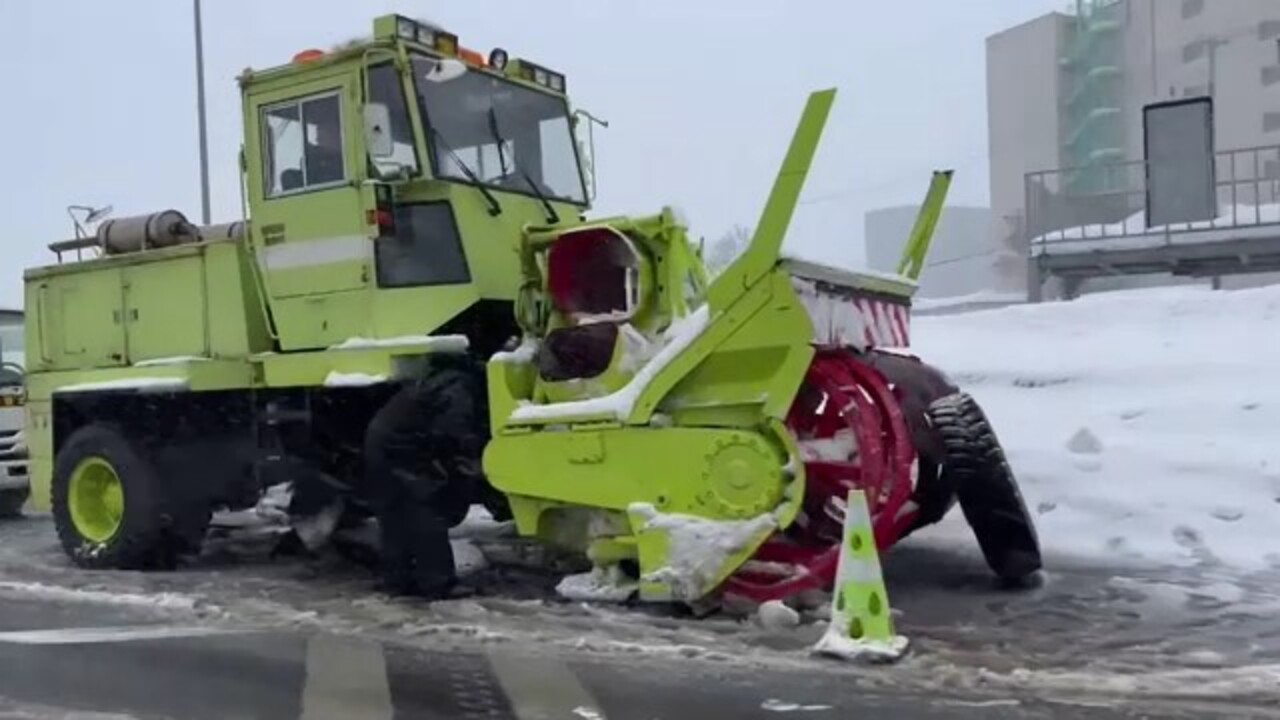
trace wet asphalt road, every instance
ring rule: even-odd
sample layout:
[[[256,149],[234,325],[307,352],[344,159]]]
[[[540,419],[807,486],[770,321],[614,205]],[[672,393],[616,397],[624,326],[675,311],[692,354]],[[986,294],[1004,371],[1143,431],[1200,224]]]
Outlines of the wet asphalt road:
[[[5,598],[0,600],[0,718],[152,718],[211,719],[465,718],[657,720],[801,717],[814,719],[864,717],[927,718],[1086,718],[1203,717],[1201,710],[1174,706],[1113,708],[1008,697],[977,697],[954,693],[922,695],[862,688],[852,674],[843,682],[839,675],[715,668],[696,662],[661,663],[523,655],[503,645],[479,652],[385,644],[365,638],[318,633],[226,630],[212,635],[207,627],[174,622],[111,606]]]
[[[593,609],[547,599],[554,578],[486,571],[487,598],[428,606],[389,602],[370,593],[368,574],[340,561],[269,560],[258,550],[217,548],[192,566],[173,573],[87,573],[71,568],[56,546],[47,517],[0,524],[0,720],[7,718],[470,718],[655,720],[799,717],[991,718],[1280,717],[1255,697],[1223,697],[1181,702],[1089,692],[1090,677],[1073,688],[975,683],[977,667],[1008,675],[1022,668],[1052,672],[1168,671],[1223,672],[1280,663],[1279,584],[1272,575],[1228,576],[1215,567],[1127,571],[1054,563],[1044,587],[1014,592],[995,586],[976,554],[913,542],[896,549],[885,561],[891,601],[913,643],[912,657],[891,669],[818,665],[807,659],[807,648],[821,631],[821,624],[775,632],[722,618],[680,619],[624,608]],[[677,648],[675,654],[632,653],[628,643]],[[712,652],[682,652],[685,645],[701,645]]]

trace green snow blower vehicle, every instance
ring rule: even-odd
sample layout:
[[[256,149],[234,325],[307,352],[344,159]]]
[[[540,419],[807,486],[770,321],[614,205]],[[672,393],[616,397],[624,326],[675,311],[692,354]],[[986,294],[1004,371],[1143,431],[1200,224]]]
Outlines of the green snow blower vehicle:
[[[404,386],[463,363],[487,376],[487,393],[445,392],[437,407],[489,419],[479,443],[459,441],[455,449],[484,471],[440,500],[455,521],[478,501],[512,517],[520,533],[587,554],[600,581],[635,587],[643,599],[693,601],[725,594],[763,601],[831,588],[848,491],[865,490],[881,550],[960,503],[993,570],[1006,579],[1022,579],[1041,564],[1035,533],[994,434],[978,406],[937,371],[908,355],[911,296],[951,175],[936,173],[899,276],[859,274],[780,257],[780,249],[834,98],[834,90],[812,94],[749,246],[726,270],[710,278],[682,219],[669,209],[647,217],[588,218],[591,159],[581,113],[570,111],[564,74],[495,49],[487,58],[460,45],[457,36],[399,15],[377,18],[372,38],[329,50],[302,51],[286,66],[242,75],[246,221],[213,227],[196,226],[174,211],[103,222],[92,236],[52,244],[58,263],[26,271],[28,423],[35,503],[52,508],[63,547],[78,565],[96,568],[162,567],[199,548],[214,510],[252,507],[268,487],[284,482],[337,494],[354,514],[367,505],[362,453],[370,421]]]

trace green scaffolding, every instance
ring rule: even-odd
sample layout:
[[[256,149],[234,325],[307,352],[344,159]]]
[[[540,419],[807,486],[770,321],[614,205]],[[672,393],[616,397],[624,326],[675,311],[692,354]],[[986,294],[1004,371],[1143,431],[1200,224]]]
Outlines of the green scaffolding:
[[[1106,192],[1122,188],[1126,179],[1114,164],[1125,159],[1125,131],[1123,93],[1124,35],[1124,0],[1076,0],[1076,20],[1066,41],[1067,53],[1060,61],[1064,74],[1063,126],[1062,137],[1064,164],[1075,169],[1064,177],[1066,189],[1074,193]]]

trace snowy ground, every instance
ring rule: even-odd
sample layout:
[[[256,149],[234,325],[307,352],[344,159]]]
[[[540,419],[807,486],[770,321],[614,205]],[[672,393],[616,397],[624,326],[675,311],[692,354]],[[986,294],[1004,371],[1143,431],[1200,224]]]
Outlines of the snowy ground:
[[[1280,389],[1280,287],[1225,292],[1193,287],[1092,294],[1074,302],[1012,307],[986,312],[914,320],[913,350],[944,368],[987,409],[1007,449],[1047,549],[1108,564],[1154,563],[1164,565],[1223,564],[1253,571],[1280,565]],[[955,522],[946,529],[968,532]]]
[[[1280,541],[1280,445],[1272,441],[1280,424],[1280,386],[1270,375],[1280,356],[1280,288],[1227,292],[1180,288],[1089,296],[1074,302],[915,319],[916,351],[945,368],[985,406],[1009,452],[1048,552],[1046,583],[1030,591],[1008,591],[995,586],[959,513],[915,536],[884,558],[890,597],[900,631],[912,640],[914,651],[898,666],[856,670],[810,658],[809,649],[825,629],[817,614],[776,622],[716,615],[699,619],[677,609],[567,601],[553,591],[562,576],[583,568],[511,538],[507,527],[475,514],[455,539],[460,562],[480,597],[433,604],[390,600],[374,592],[368,570],[331,551],[314,558],[272,558],[270,533],[228,530],[212,540],[200,559],[175,573],[93,573],[72,569],[59,549],[47,516],[0,524],[0,594],[126,606],[222,625],[307,626],[428,645],[510,645],[528,651],[631,658],[666,665],[682,662],[738,664],[840,674],[837,680],[920,688],[965,687],[1003,698],[1027,693],[1109,701],[1118,695],[1194,698],[1199,702],[1280,702]],[[227,524],[253,525],[255,517],[242,513]]]

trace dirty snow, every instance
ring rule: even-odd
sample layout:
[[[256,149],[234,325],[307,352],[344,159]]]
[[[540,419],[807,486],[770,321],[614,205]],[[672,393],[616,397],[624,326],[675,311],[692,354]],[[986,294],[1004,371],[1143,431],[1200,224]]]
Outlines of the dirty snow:
[[[668,538],[668,565],[657,569],[645,577],[646,581],[667,583],[673,598],[679,600],[696,600],[713,586],[717,574],[730,556],[742,550],[754,540],[763,538],[777,527],[777,521],[772,514],[765,514],[749,520],[717,521],[686,515],[660,513],[653,505],[646,503],[635,503],[629,506],[629,512],[645,519],[644,530],[657,529],[666,531]]]
[[[337,345],[331,346],[328,350],[359,350],[380,349],[413,346],[429,352],[454,353],[466,352],[469,347],[469,341],[465,336],[459,335],[438,336],[418,335],[410,335],[388,338],[378,338],[374,339],[359,337],[350,338]]]
[[[0,581],[0,592],[35,597],[51,601],[96,603],[175,610],[191,610],[200,602],[200,598],[190,595],[169,592],[147,593],[135,593],[121,592],[111,589],[73,588],[37,582]]]
[[[984,406],[1003,442],[1047,550],[1117,563],[1203,564],[1217,562],[1254,570],[1280,562],[1280,547],[1271,541],[1280,525],[1280,383],[1275,380],[1280,353],[1280,287],[1232,291],[1179,287],[1088,295],[1073,302],[1026,305],[958,315],[916,318],[915,352],[941,367]],[[921,532],[920,538],[973,541],[957,512],[941,526]]]
[[[388,380],[385,375],[375,375],[363,373],[345,373],[337,371],[330,371],[325,380],[324,385],[331,388],[344,387],[364,387],[384,383]]]
[[[602,397],[576,401],[543,405],[526,403],[515,409],[511,418],[513,422],[536,422],[573,417],[607,415],[623,420],[629,416],[640,396],[656,376],[697,339],[711,322],[709,306],[704,304],[689,315],[675,320],[663,334],[664,346],[635,375],[625,386],[613,393]]]
[[[1259,206],[1250,204],[1225,204],[1220,207],[1220,214],[1217,219],[1157,226],[1147,229],[1145,211],[1136,212],[1122,221],[1108,224],[1092,224],[1056,230],[1032,239],[1033,253],[1059,253],[1090,252],[1100,249],[1118,250],[1147,248],[1170,244],[1186,244],[1236,239],[1244,235],[1274,235],[1278,230],[1265,226],[1280,223],[1280,204],[1270,203]]]
[[[118,379],[69,385],[56,388],[53,393],[90,392],[128,390],[160,392],[178,390],[186,390],[189,386],[189,379],[181,377],[132,377]]]
[[[638,591],[638,583],[626,577],[617,566],[607,568],[595,568],[589,572],[565,576],[556,587],[557,594],[566,599],[578,601],[617,602],[626,601]]]

